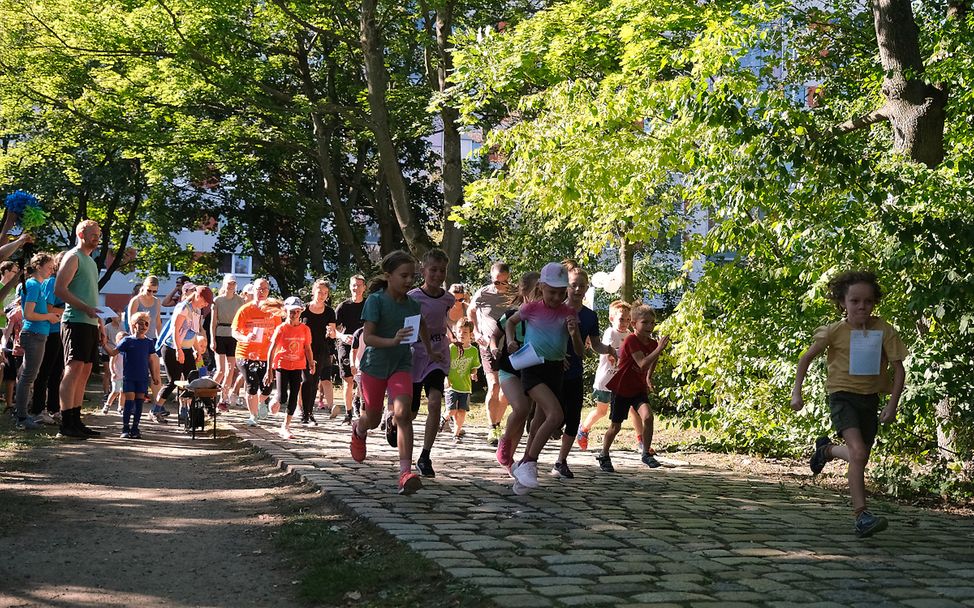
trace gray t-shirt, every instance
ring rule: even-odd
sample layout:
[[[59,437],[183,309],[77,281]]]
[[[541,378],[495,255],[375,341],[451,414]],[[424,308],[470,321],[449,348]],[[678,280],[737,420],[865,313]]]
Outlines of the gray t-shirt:
[[[216,336],[225,337],[232,337],[231,326],[235,316],[240,307],[244,304],[244,300],[238,293],[232,297],[222,296],[215,297],[213,303],[214,311],[217,316]]]
[[[477,290],[471,299],[470,306],[476,310],[477,327],[479,335],[484,336],[488,338],[493,335],[497,328],[499,319],[509,307],[509,293],[499,293],[494,285],[489,285]]]

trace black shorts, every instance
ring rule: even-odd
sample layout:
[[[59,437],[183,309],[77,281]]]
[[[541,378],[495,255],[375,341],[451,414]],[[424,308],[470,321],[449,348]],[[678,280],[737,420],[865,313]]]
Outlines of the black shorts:
[[[427,374],[421,382],[413,383],[413,389],[412,410],[414,413],[419,411],[421,402],[422,393],[424,388],[428,399],[432,390],[437,390],[443,396],[445,383],[446,375],[442,370],[434,369]]]
[[[352,347],[343,343],[339,343],[337,349],[337,365],[339,374],[342,379],[349,378],[353,376],[351,363]]]
[[[248,395],[254,395],[261,394],[267,397],[271,392],[271,386],[263,383],[265,377],[267,372],[267,364],[266,360],[249,360],[238,358],[236,361],[236,366],[239,372],[245,378]]]
[[[237,340],[229,336],[216,336],[215,341],[215,346],[214,351],[219,355],[224,355],[230,357],[234,357],[237,344]]]
[[[863,440],[867,448],[871,448],[877,435],[879,424],[878,416],[879,406],[879,394],[862,394],[840,391],[828,395],[828,402],[832,424],[836,431],[841,435],[842,431],[851,428],[858,428],[862,434]]]
[[[14,356],[11,351],[5,351],[7,362],[3,367],[3,380],[9,382],[16,382],[18,372],[23,360],[23,356]]]
[[[648,404],[648,395],[643,393],[630,397],[623,397],[613,393],[610,409],[610,421],[616,424],[620,424],[626,420],[630,408],[635,408],[638,415],[638,408],[643,404]]]
[[[521,380],[524,392],[528,394],[531,389],[542,384],[546,385],[561,402],[562,397],[563,383],[563,379],[565,370],[563,361],[546,361],[538,365],[525,368],[521,370]]]
[[[71,322],[63,322],[61,328],[62,339],[64,347],[64,354],[65,366],[74,360],[84,363],[95,363],[99,361],[99,326],[85,323]]]

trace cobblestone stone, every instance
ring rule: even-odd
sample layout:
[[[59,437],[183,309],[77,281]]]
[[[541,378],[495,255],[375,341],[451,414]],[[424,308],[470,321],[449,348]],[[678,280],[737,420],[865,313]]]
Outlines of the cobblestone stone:
[[[948,608],[974,605],[974,533],[971,519],[903,506],[890,509],[874,506],[890,520],[890,530],[870,539],[857,539],[852,533],[846,498],[812,485],[800,486],[693,465],[691,455],[680,456],[692,465],[650,472],[638,462],[638,455],[620,452],[612,456],[621,475],[601,475],[591,455],[573,454],[574,481],[541,478],[541,488],[527,496],[513,496],[509,476],[496,465],[493,449],[486,446],[482,429],[468,428],[468,442],[436,444],[433,455],[438,477],[423,480],[424,490],[408,497],[396,495],[396,452],[377,434],[369,438],[369,456],[364,464],[353,463],[348,453],[348,429],[326,421],[317,429],[295,428],[296,439],[282,442],[274,432],[278,421],[269,420],[253,430],[243,426],[243,415],[236,409],[223,418],[235,424],[234,432],[353,513],[370,521],[465,582],[479,587],[499,608],[521,608],[611,605],[627,608],[828,608],[842,606],[877,608]],[[551,465],[552,447],[541,454],[542,467]],[[417,445],[422,437],[422,415],[417,421]]]

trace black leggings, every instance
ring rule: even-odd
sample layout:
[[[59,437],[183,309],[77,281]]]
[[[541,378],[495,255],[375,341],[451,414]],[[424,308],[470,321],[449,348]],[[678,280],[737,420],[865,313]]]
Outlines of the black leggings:
[[[323,376],[323,374],[326,370],[326,363],[330,361],[331,356],[322,353],[316,355],[315,362],[315,373],[312,374],[308,369],[303,370],[303,383],[301,389],[302,414],[305,419],[314,411],[315,399],[320,380],[330,379]]]
[[[301,387],[304,370],[290,370],[276,369],[276,378],[277,398],[281,403],[286,404],[288,416],[293,416],[297,406],[297,402]]]
[[[583,377],[569,378],[563,379],[561,401],[562,408],[564,416],[564,422],[565,428],[564,433],[573,437],[577,434],[580,423],[584,394]]]
[[[172,394],[176,387],[175,382],[178,380],[190,380],[189,374],[195,370],[195,354],[193,348],[185,348],[181,349],[184,356],[184,360],[182,364],[178,363],[176,356],[176,349],[166,346],[162,348],[163,361],[169,381],[158,399],[162,402],[166,401]]]

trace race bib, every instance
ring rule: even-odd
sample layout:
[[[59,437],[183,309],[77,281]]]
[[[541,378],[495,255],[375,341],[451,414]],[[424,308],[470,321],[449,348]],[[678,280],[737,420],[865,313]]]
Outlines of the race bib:
[[[850,336],[850,349],[849,374],[855,376],[876,375],[880,374],[883,338],[883,330],[867,330],[863,331],[853,330]]]

